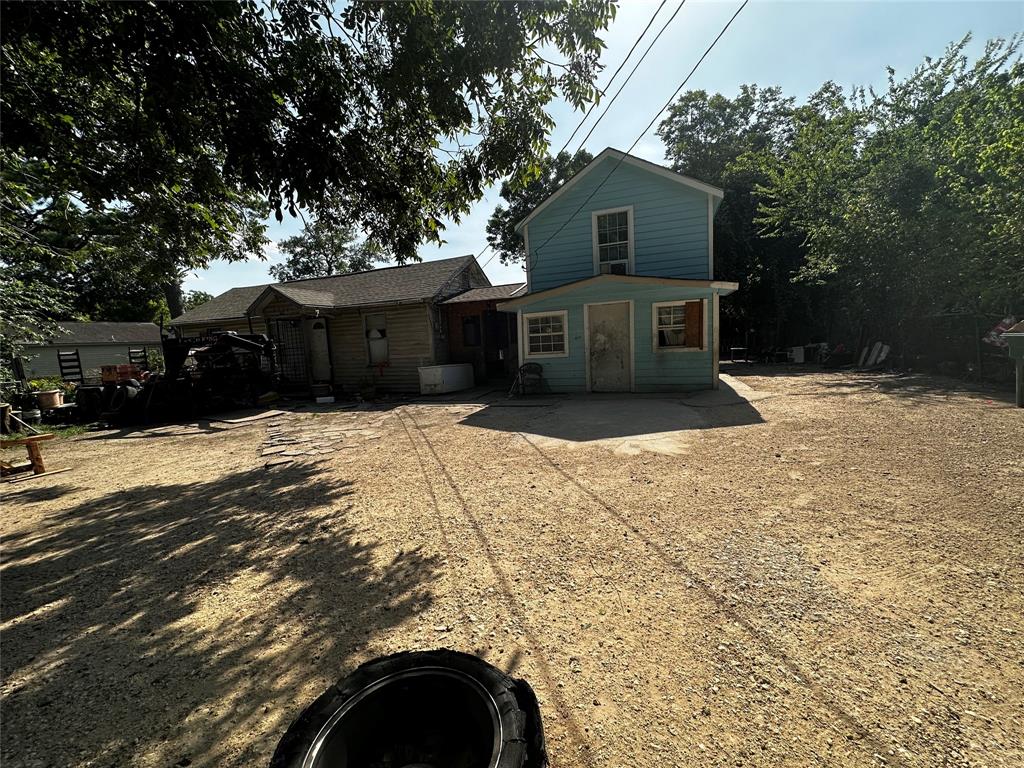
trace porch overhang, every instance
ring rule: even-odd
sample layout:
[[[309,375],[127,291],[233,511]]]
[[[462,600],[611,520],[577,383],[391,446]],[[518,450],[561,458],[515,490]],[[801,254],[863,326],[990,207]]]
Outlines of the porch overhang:
[[[568,283],[542,291],[525,294],[497,304],[497,309],[503,311],[515,311],[521,307],[543,299],[556,297],[590,285],[601,284],[620,284],[624,286],[674,286],[684,288],[694,288],[707,289],[719,295],[728,295],[737,290],[740,285],[736,282],[627,275],[602,274]]]

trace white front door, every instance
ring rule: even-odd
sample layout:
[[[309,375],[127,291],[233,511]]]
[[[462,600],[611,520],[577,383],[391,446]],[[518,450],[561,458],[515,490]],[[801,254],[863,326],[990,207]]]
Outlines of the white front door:
[[[591,304],[586,306],[587,318],[588,359],[590,390],[596,392],[627,392],[631,390],[632,347],[631,328],[631,307],[628,301],[611,303]]]

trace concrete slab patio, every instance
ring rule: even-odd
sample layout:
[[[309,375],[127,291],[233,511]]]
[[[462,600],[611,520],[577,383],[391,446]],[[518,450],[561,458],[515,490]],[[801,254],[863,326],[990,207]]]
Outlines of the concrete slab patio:
[[[760,424],[764,421],[752,404],[767,397],[768,393],[755,390],[734,377],[722,376],[721,389],[688,394],[642,395],[597,394],[559,398],[545,403],[543,408],[516,407],[529,399],[511,403],[494,401],[462,419],[463,425],[528,434],[536,438],[541,446],[598,447],[625,455],[636,455],[645,451],[669,455],[687,454],[700,440],[699,430]]]

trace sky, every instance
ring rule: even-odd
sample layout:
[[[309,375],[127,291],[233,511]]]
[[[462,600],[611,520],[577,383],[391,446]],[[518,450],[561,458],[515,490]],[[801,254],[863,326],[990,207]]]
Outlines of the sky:
[[[780,85],[784,93],[802,100],[830,79],[845,87],[886,85],[886,66],[894,67],[898,78],[908,74],[927,56],[939,56],[947,45],[969,33],[974,36],[968,54],[980,53],[986,40],[1024,32],[1024,0],[939,2],[931,1],[903,2],[880,0],[798,2],[790,0],[751,0],[688,83],[687,89],[702,89],[734,97],[741,84]],[[743,0],[688,0],[658,41],[585,145],[594,155],[609,146],[625,150],[674,91]],[[185,289],[218,294],[233,287],[269,283],[268,267],[283,260],[275,243],[301,231],[301,221],[286,215],[283,224],[269,221],[267,259],[233,263],[218,262],[185,278]],[[486,245],[486,221],[500,200],[496,184],[459,223],[448,222],[444,246],[423,245],[418,253],[424,261],[481,252]],[[658,6],[660,0],[621,0],[616,18],[603,36],[607,47],[601,59],[605,71],[597,78],[600,86],[609,79]],[[562,146],[583,116],[563,102],[553,102],[548,108],[557,123],[550,140],[554,149]],[[524,281],[522,267],[502,265],[490,250],[479,259],[493,284]],[[677,0],[669,0],[612,88],[616,89],[655,34],[678,6]],[[641,139],[632,153],[654,162],[665,162],[663,147],[655,132],[656,125]],[[604,106],[600,105],[568,148],[573,152]]]

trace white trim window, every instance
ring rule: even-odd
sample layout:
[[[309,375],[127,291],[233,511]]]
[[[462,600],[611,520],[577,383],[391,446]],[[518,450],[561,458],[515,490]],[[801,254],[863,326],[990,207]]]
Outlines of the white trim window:
[[[525,344],[524,349],[526,358],[551,357],[568,357],[568,325],[567,310],[550,312],[523,314],[524,334]]]
[[[616,274],[625,275],[633,273],[634,240],[633,235],[633,206],[592,212],[592,225],[593,257],[595,274]]]
[[[704,324],[704,302],[701,298],[695,300],[652,303],[652,324],[653,348],[655,352],[676,351],[700,351],[706,348]]]

